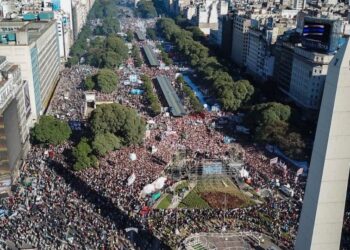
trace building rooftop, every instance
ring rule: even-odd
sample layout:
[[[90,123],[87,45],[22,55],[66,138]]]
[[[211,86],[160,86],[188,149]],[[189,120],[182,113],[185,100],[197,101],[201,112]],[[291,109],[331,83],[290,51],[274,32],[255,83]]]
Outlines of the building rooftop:
[[[147,45],[145,45],[144,44],[143,49],[146,55],[148,61],[151,66],[158,66],[159,64],[159,63],[156,56],[153,51],[151,47]]]
[[[185,110],[175,90],[171,84],[169,79],[166,77],[162,75],[158,76],[157,75],[157,80],[163,94],[169,107],[170,107],[170,111],[173,116],[182,116],[186,114]]]
[[[143,41],[146,40],[146,37],[144,33],[138,30],[138,31],[135,32],[137,36],[137,38],[139,41]]]
[[[10,35],[14,36],[13,42],[16,42],[9,45],[28,45],[36,41],[51,25],[55,24],[55,20],[49,21],[30,21],[32,22],[24,21],[18,21],[20,20],[10,21],[6,20],[0,22],[0,34],[9,36]],[[0,40],[0,45],[8,45],[8,41],[12,41],[10,39],[6,40]]]

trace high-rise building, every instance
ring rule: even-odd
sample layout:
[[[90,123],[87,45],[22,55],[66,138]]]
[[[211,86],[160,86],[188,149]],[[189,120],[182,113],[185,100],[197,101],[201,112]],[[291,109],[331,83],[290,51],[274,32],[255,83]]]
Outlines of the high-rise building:
[[[290,91],[290,87],[292,72],[294,52],[294,47],[293,43],[280,39],[276,41],[276,46],[274,47],[275,61],[274,71],[273,75],[275,81],[278,85],[279,90],[288,95],[289,91]]]
[[[31,126],[39,115],[46,109],[59,77],[59,70],[60,62],[57,29],[55,20],[51,21],[40,21],[32,22],[10,21],[4,21],[0,22],[0,31],[4,36],[0,44],[0,55],[6,56],[8,61],[20,65],[23,80],[28,82],[31,110]]]
[[[232,49],[232,42],[233,22],[233,13],[228,13],[230,14],[221,17],[222,19],[222,25],[221,44],[221,49],[222,53],[225,57],[229,58],[231,57]]]
[[[314,52],[298,47],[297,46],[294,50],[293,62],[292,69],[290,87],[288,95],[300,106],[303,108],[311,110],[318,110],[321,102],[324,85],[328,70],[328,66],[333,56],[332,54],[329,54]]]
[[[234,18],[233,26],[232,39],[232,45],[231,58],[233,62],[242,67],[245,66],[248,49],[248,43],[249,29],[251,25],[251,20],[243,16],[235,15]]]
[[[86,22],[88,13],[89,11],[89,7],[88,3],[84,0],[85,1],[76,1],[72,8],[73,30],[73,35],[75,41],[78,37],[78,35],[81,30]]]
[[[345,202],[350,168],[350,105],[349,101],[350,93],[350,70],[349,66],[350,56],[350,45],[349,39],[333,58],[330,64],[325,84],[316,133],[306,188],[298,233],[295,246],[295,250],[302,250],[306,249],[315,250],[336,250],[340,249],[341,234],[343,223]]]
[[[27,83],[22,81],[21,72],[19,66],[8,62],[5,57],[0,56],[0,174],[1,178],[13,179],[17,175],[16,173],[23,161],[23,157],[29,148],[29,131],[27,125],[27,120],[30,109],[28,90]]]

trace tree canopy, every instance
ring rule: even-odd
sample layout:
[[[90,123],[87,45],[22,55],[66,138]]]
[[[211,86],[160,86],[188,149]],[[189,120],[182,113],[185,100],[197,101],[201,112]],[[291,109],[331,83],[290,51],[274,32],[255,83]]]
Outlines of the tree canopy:
[[[153,1],[142,0],[137,3],[137,8],[135,11],[137,16],[144,18],[153,18],[157,16],[157,12],[153,3]]]
[[[153,85],[151,80],[148,76],[144,75],[141,78],[144,84],[145,94],[146,99],[148,103],[147,104],[151,111],[151,115],[155,116],[161,113],[161,105],[159,100],[157,96],[154,92],[153,89]]]
[[[42,116],[31,131],[31,135],[33,140],[37,143],[57,145],[62,143],[68,139],[70,139],[69,138],[71,134],[71,130],[67,122],[63,121],[60,120],[52,116]]]
[[[112,151],[112,150],[119,149],[121,145],[120,144],[120,139],[113,134],[108,132],[107,133],[101,134],[97,134],[92,142],[92,148],[95,153],[100,156],[103,156]]]
[[[274,144],[278,146],[289,156],[295,159],[303,159],[304,155],[305,143],[299,133],[297,133],[290,128],[289,120],[291,115],[291,109],[288,105],[284,105],[280,103],[271,102],[269,103],[264,103],[255,105],[251,107],[245,119],[247,124],[254,132],[254,136],[255,140],[265,143],[269,143]]]
[[[98,90],[104,93],[111,93],[116,89],[119,82],[119,80],[117,76],[112,70],[108,69],[101,69],[98,73],[96,77],[96,85]]]
[[[95,81],[94,76],[88,76],[84,81],[84,88],[87,90],[93,90],[95,87]]]
[[[72,152],[73,156],[75,159],[75,163],[72,168],[76,171],[91,167],[97,167],[98,165],[98,160],[96,156],[91,152],[93,152],[86,138],[83,138],[73,150]]]
[[[99,105],[92,113],[90,122],[93,133],[96,135],[98,134],[111,133],[118,137],[123,145],[140,144],[144,136],[145,130],[145,123],[141,117],[137,114],[135,110],[121,105],[114,103],[110,104]]]

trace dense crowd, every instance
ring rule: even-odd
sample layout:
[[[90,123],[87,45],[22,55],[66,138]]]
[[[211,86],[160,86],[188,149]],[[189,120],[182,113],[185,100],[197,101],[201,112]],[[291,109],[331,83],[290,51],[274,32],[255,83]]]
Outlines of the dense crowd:
[[[85,246],[86,249],[105,249],[115,247],[119,249],[131,249],[132,247],[117,223],[112,220],[106,220],[101,213],[100,209],[92,202],[82,195],[86,190],[75,190],[61,175],[57,174],[55,167],[57,163],[51,162],[45,155],[45,149],[33,148],[25,165],[21,171],[17,186],[17,190],[8,198],[4,201],[1,207],[7,211],[11,216],[0,220],[0,248],[4,248],[13,244],[18,248],[26,246],[32,246],[41,249],[59,249],[61,246],[64,249]],[[63,147],[54,151],[58,153],[62,153]]]
[[[9,198],[2,200],[1,208],[9,212],[0,222],[0,248],[10,241],[19,246],[27,244],[43,249],[73,248],[100,249],[144,249],[150,243],[157,249],[168,248],[157,241],[157,237],[166,244],[173,247],[180,245],[183,239],[192,233],[203,232],[220,232],[224,228],[228,231],[251,231],[270,236],[282,249],[292,249],[302,203],[305,177],[300,176],[296,180],[296,169],[289,167],[281,168],[279,164],[270,164],[271,156],[255,146],[243,147],[243,162],[251,178],[250,185],[256,189],[271,189],[271,195],[262,202],[249,207],[232,209],[151,209],[155,201],[148,195],[142,195],[142,188],[165,174],[165,169],[179,150],[186,150],[186,156],[194,162],[199,161],[203,158],[226,159],[233,145],[225,143],[223,133],[214,129],[213,123],[217,118],[229,115],[222,112],[204,112],[200,115],[189,115],[179,118],[174,118],[164,114],[154,117],[148,115],[143,96],[130,94],[131,89],[142,87],[140,82],[122,84],[133,74],[140,75],[144,74],[152,78],[160,74],[167,75],[174,84],[177,67],[173,65],[167,69],[151,68],[144,65],[138,69],[134,69],[132,62],[117,71],[122,83],[113,94],[103,94],[96,92],[97,101],[119,102],[137,109],[147,122],[147,130],[143,145],[127,147],[110,153],[100,160],[99,168],[92,168],[79,172],[73,172],[69,164],[70,160],[66,153],[71,149],[70,143],[57,147],[48,149],[33,147],[23,168],[16,189]],[[49,113],[65,120],[83,121],[84,94],[81,83],[88,75],[95,74],[98,70],[85,65],[79,65],[63,71]],[[279,193],[276,179],[282,184],[288,184],[295,192],[294,198],[287,198]],[[124,30],[144,27],[138,22],[129,22],[123,26]],[[173,181],[169,176],[163,190],[172,185]],[[55,154],[51,158],[47,156],[47,150],[52,150]],[[128,183],[129,176],[135,176],[134,183]],[[140,237],[129,234],[138,230]],[[350,215],[346,212],[346,223],[349,223]],[[130,158],[130,154],[136,154],[135,160]]]

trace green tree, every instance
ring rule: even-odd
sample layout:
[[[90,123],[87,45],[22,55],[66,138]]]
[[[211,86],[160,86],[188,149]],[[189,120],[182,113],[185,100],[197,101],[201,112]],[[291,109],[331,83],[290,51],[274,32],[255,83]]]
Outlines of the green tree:
[[[96,77],[96,83],[98,90],[104,93],[111,93],[116,89],[119,82],[119,80],[117,76],[112,70],[108,69],[101,69],[98,73]]]
[[[73,166],[74,171],[78,171],[82,170],[86,168],[93,167],[91,166],[97,167],[98,163],[98,161],[96,157],[92,154],[92,149],[88,142],[86,138],[83,138],[73,150],[72,153],[75,160],[75,164]]]
[[[77,65],[79,63],[79,59],[78,56],[71,56],[70,58],[69,56],[67,63],[66,62],[66,67],[72,67],[73,65]]]
[[[118,149],[121,147],[119,138],[114,135],[114,134],[108,132],[104,134],[97,134],[92,142],[92,148],[97,155],[101,156],[105,156],[105,155],[113,150]]]
[[[143,62],[140,55],[140,51],[139,47],[135,44],[134,43],[132,50],[132,56],[134,60],[134,63],[136,67],[141,67]]]
[[[108,50],[111,50],[118,54],[122,61],[128,58],[128,47],[127,47],[122,39],[116,36],[108,36],[106,40],[106,46]]]
[[[185,29],[190,30],[188,31],[192,32],[193,38],[194,40],[199,41],[204,41],[205,39],[205,34],[201,31],[199,27],[195,26],[192,26]]]
[[[137,3],[136,15],[143,18],[153,18],[157,16],[157,12],[154,6],[152,1],[142,0]]]
[[[134,40],[134,35],[132,31],[131,30],[127,30],[126,35],[127,35],[126,39],[128,42],[132,42],[133,38]]]
[[[145,123],[136,112],[136,111],[130,108],[123,106],[119,104],[114,103],[112,104],[99,105],[92,113],[90,123],[93,131],[95,135],[108,132],[113,134],[118,137],[123,145],[140,144],[144,136],[145,128]]]
[[[67,122],[63,121],[60,120],[52,116],[42,116],[31,131],[31,135],[34,141],[34,142],[39,143],[47,144],[58,145],[64,142],[69,138],[71,134],[71,130]]]
[[[103,20],[103,30],[104,35],[116,34],[117,33],[120,31],[120,26],[119,22],[116,18],[110,17],[108,17]]]
[[[157,39],[157,37],[155,29],[151,28],[147,28],[146,31],[146,37],[147,35],[148,39],[155,40]]]
[[[101,58],[102,62],[102,66],[105,68],[113,69],[117,66],[121,64],[123,60],[122,59],[118,54],[113,51],[107,50],[109,51],[107,51],[103,53]]]
[[[85,79],[84,84],[84,88],[88,90],[91,90],[95,88],[95,82],[93,78],[93,76],[89,76]]]

